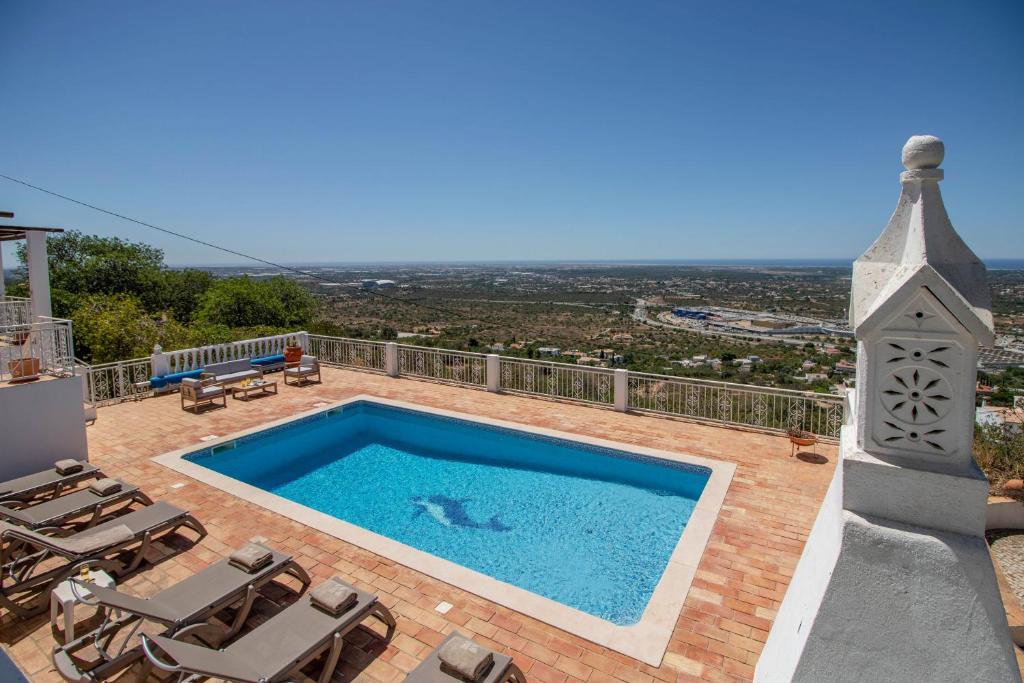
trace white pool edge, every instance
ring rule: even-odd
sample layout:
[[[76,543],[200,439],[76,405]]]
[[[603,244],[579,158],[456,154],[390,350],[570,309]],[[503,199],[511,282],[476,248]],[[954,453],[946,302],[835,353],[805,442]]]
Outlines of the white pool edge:
[[[442,409],[363,394],[153,457],[154,462],[278,514],[375,553],[400,564],[652,666],[660,666],[737,465],[688,454],[656,449]],[[620,626],[373,532],[221,474],[185,459],[187,455],[357,402],[369,402],[549,437],[707,468],[711,473],[704,489],[639,622],[628,626]]]

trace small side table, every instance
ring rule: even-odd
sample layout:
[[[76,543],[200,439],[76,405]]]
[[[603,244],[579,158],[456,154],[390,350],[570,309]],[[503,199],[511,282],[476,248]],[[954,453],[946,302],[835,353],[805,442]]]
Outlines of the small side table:
[[[72,641],[75,637],[74,607],[79,602],[71,590],[70,580],[64,580],[52,592],[50,598],[50,620],[52,629],[56,629],[57,620],[60,612],[63,611],[64,631],[64,639],[65,643]],[[90,582],[105,588],[115,588],[115,580],[103,570],[90,569]],[[92,596],[92,592],[80,587],[76,590],[87,599]]]

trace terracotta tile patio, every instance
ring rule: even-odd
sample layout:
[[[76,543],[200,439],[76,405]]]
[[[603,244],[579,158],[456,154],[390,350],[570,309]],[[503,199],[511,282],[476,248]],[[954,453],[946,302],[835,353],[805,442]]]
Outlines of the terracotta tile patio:
[[[180,411],[177,394],[101,408],[96,423],[88,428],[90,458],[109,474],[138,484],[155,499],[164,499],[193,511],[211,532],[198,546],[175,542],[157,565],[148,565],[121,584],[125,590],[146,595],[202,568],[253,536],[264,536],[271,544],[290,550],[316,581],[336,574],[379,595],[399,620],[398,634],[385,649],[363,632],[351,639],[334,680],[391,683],[402,679],[447,633],[456,628],[488,646],[512,654],[530,681],[542,683],[592,682],[749,681],[834,469],[835,447],[819,445],[817,452],[828,460],[821,464],[790,457],[790,446],[786,438],[650,416],[644,416],[403,379],[325,368],[323,384],[301,388],[279,385],[280,394],[246,402],[229,400],[229,407],[194,415]],[[734,462],[739,465],[661,666],[652,667],[485,600],[150,462],[150,457],[193,444],[208,435],[223,435],[358,394],[368,394],[667,450],[674,450]],[[54,642],[46,617],[15,623],[6,615],[0,623],[0,641],[32,681],[60,680],[48,657]],[[455,607],[443,615],[433,609],[442,599]]]

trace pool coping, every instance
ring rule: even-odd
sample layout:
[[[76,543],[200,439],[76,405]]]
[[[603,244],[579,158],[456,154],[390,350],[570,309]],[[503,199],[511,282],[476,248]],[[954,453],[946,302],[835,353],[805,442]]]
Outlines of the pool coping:
[[[654,449],[636,445],[374,396],[362,394],[155,456],[150,460],[225,492],[466,591],[653,666],[660,665],[735,472],[736,464],[684,453]],[[465,567],[232,478],[185,459],[187,455],[359,402],[368,402],[590,445],[710,469],[709,478],[643,613],[635,625],[621,626]]]

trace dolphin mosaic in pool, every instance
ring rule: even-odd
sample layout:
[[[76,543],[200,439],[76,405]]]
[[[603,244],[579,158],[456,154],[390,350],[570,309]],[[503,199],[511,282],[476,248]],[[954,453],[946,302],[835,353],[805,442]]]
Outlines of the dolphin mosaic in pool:
[[[464,505],[472,499],[468,498],[456,499],[442,495],[433,495],[426,498],[420,496],[409,499],[413,506],[417,508],[414,517],[425,513],[442,525],[448,527],[456,526],[464,528],[483,529],[500,532],[509,532],[512,528],[503,524],[498,520],[497,515],[492,516],[486,524],[482,524],[472,519],[466,511]]]

